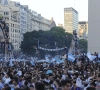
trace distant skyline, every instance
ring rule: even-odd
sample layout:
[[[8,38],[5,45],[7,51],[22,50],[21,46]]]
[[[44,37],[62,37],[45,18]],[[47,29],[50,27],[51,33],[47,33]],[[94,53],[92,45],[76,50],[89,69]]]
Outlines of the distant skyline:
[[[42,15],[43,17],[49,19],[50,21],[51,17],[53,17],[57,25],[58,25],[58,23],[64,24],[64,8],[71,7],[75,8],[78,12],[79,14],[79,21],[88,21],[88,0],[13,0],[11,1],[16,1],[21,3],[23,5],[28,5],[31,10],[32,8],[32,10],[37,12],[37,13]]]

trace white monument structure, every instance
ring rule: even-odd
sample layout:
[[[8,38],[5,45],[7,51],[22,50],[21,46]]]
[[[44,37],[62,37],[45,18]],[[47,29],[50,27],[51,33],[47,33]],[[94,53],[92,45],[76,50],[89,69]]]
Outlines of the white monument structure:
[[[96,52],[100,53],[100,0],[88,0],[88,25],[89,23],[88,28],[88,32],[89,30],[88,35],[88,51],[92,53]]]

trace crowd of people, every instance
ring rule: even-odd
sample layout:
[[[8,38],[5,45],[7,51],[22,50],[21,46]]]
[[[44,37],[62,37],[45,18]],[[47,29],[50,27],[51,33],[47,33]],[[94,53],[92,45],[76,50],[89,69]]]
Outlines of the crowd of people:
[[[0,90],[100,90],[100,67],[99,63],[95,62],[90,62],[88,58],[84,55],[80,56],[82,57],[76,58],[75,62],[71,62],[67,60],[66,66],[64,63],[60,64],[52,63],[44,63],[46,62],[40,63],[35,63],[35,65],[30,64],[30,62],[19,61],[21,62],[14,61],[12,66],[11,67],[9,62],[0,62]]]

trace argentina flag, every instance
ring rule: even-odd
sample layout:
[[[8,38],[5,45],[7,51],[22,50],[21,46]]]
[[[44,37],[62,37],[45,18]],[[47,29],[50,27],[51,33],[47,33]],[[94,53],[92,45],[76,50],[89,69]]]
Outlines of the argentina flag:
[[[68,54],[68,60],[72,62],[74,62],[75,58],[72,54]]]
[[[90,61],[92,61],[98,56],[91,55],[89,51],[87,54],[87,58],[88,57]]]

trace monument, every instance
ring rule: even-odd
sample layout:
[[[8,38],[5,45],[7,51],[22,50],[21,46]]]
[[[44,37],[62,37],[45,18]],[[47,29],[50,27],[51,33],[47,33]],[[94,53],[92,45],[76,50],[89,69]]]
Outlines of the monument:
[[[96,52],[100,53],[100,9],[99,11],[100,7],[100,0],[89,0],[88,3],[88,25],[89,23],[88,28],[88,32],[89,30],[88,35],[88,51],[92,53]]]

